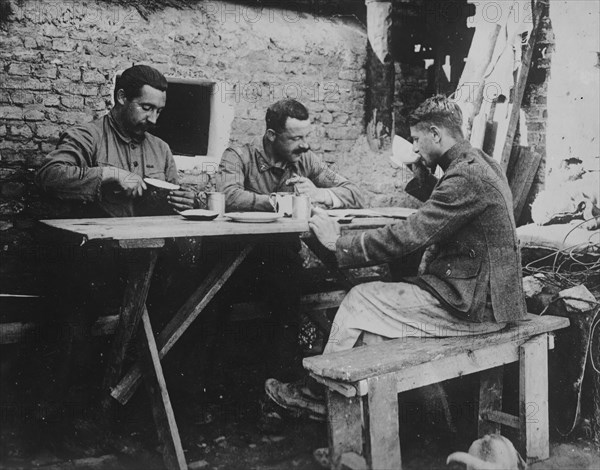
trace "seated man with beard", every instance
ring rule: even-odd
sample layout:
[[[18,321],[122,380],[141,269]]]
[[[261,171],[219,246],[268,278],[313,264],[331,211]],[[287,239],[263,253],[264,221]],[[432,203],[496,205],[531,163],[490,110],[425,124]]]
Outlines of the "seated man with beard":
[[[78,125],[66,130],[60,137],[57,147],[47,156],[43,165],[36,174],[36,183],[46,194],[65,200],[86,203],[84,212],[87,217],[103,216],[116,217],[149,215],[143,196],[147,188],[143,178],[150,177],[174,183],[178,180],[177,170],[169,146],[162,140],[148,132],[154,128],[166,102],[167,80],[158,70],[145,65],[138,65],[125,70],[116,81],[114,92],[114,106],[107,115],[94,122]],[[169,202],[174,209],[184,210],[199,206],[195,192],[181,190],[170,193]]]

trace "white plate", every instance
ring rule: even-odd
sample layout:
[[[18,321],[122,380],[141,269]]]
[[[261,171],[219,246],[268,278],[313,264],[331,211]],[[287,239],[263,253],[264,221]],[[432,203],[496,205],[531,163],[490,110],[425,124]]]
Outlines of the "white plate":
[[[257,223],[266,223],[273,222],[281,218],[282,214],[263,212],[233,212],[223,214],[234,222]]]
[[[190,220],[207,221],[212,220],[218,217],[219,213],[215,211],[200,209],[190,209],[183,211],[178,211],[179,214],[185,218]]]
[[[144,181],[148,184],[154,187],[162,189],[171,190],[176,190],[180,189],[180,186],[178,185],[161,180],[147,177],[148,178],[144,178]]]

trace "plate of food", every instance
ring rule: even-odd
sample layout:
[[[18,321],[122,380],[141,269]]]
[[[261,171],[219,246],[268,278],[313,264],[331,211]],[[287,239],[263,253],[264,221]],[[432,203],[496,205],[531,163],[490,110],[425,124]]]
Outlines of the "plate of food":
[[[177,211],[180,215],[189,220],[202,221],[208,221],[213,220],[218,217],[219,213],[220,212],[202,209],[190,209],[182,211]]]
[[[232,212],[223,214],[234,222],[251,223],[268,223],[273,222],[283,217],[282,214],[266,212]]]
[[[179,190],[180,186],[176,184],[170,183],[169,182],[153,178],[145,177],[144,182],[154,188],[170,191]]]

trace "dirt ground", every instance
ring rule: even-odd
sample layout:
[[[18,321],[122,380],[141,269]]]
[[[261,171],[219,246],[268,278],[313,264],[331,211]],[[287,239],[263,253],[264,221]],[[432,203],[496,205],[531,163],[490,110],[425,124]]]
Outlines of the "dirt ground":
[[[191,331],[187,340],[177,345],[164,362],[166,377],[187,461],[197,469],[311,470],[320,468],[313,458],[313,450],[327,445],[326,424],[303,419],[295,419],[278,410],[284,419],[275,422],[264,420],[263,384],[267,374],[264,367],[265,354],[269,353],[268,341],[250,333],[254,328],[261,329],[255,322],[242,322],[224,330],[210,340],[200,331]],[[2,351],[6,377],[12,378],[2,386],[2,415],[0,454],[0,469],[131,469],[150,470],[163,468],[159,445],[145,391],[141,388],[126,407],[115,405],[110,416],[94,412],[108,339],[96,339],[80,350],[73,360],[69,382],[61,398],[49,401],[45,392],[52,387],[57,358],[53,357],[51,348],[39,348],[24,355],[14,347]],[[453,413],[457,432],[450,431],[437,404],[422,393],[401,397],[405,414],[402,420],[401,441],[405,469],[459,469],[461,466],[445,466],[446,455],[456,450],[467,450],[476,433],[476,411],[473,405],[474,381],[465,380],[447,385],[451,403],[458,403]],[[554,435],[550,460],[530,466],[532,470],[600,469],[600,454],[590,440],[573,436],[565,441]]]

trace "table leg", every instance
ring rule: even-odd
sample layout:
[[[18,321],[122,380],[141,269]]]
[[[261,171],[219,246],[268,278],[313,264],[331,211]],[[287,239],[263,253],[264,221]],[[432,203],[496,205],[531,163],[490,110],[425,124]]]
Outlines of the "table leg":
[[[112,343],[108,358],[103,384],[103,388],[106,392],[102,402],[103,408],[108,409],[111,404],[110,392],[120,379],[124,360],[131,343],[133,336],[136,331],[144,309],[150,283],[156,262],[157,256],[157,250],[135,250],[135,256],[128,255],[129,269],[128,278],[124,296],[123,306],[120,314],[119,321]]]
[[[147,310],[145,308],[142,317],[142,327],[143,333],[138,344],[140,350],[145,383],[152,403],[152,411],[159,439],[163,447],[163,459],[167,469],[186,470],[187,466],[174,414],[168,393],[150,320]]]
[[[199,287],[165,327],[158,337],[157,342],[160,360],[165,356],[185,331],[208,304],[254,247],[256,243],[246,243],[243,248],[231,252],[217,263]],[[134,393],[138,386],[142,375],[139,363],[136,363],[112,391],[111,396],[122,404],[126,404]]]

